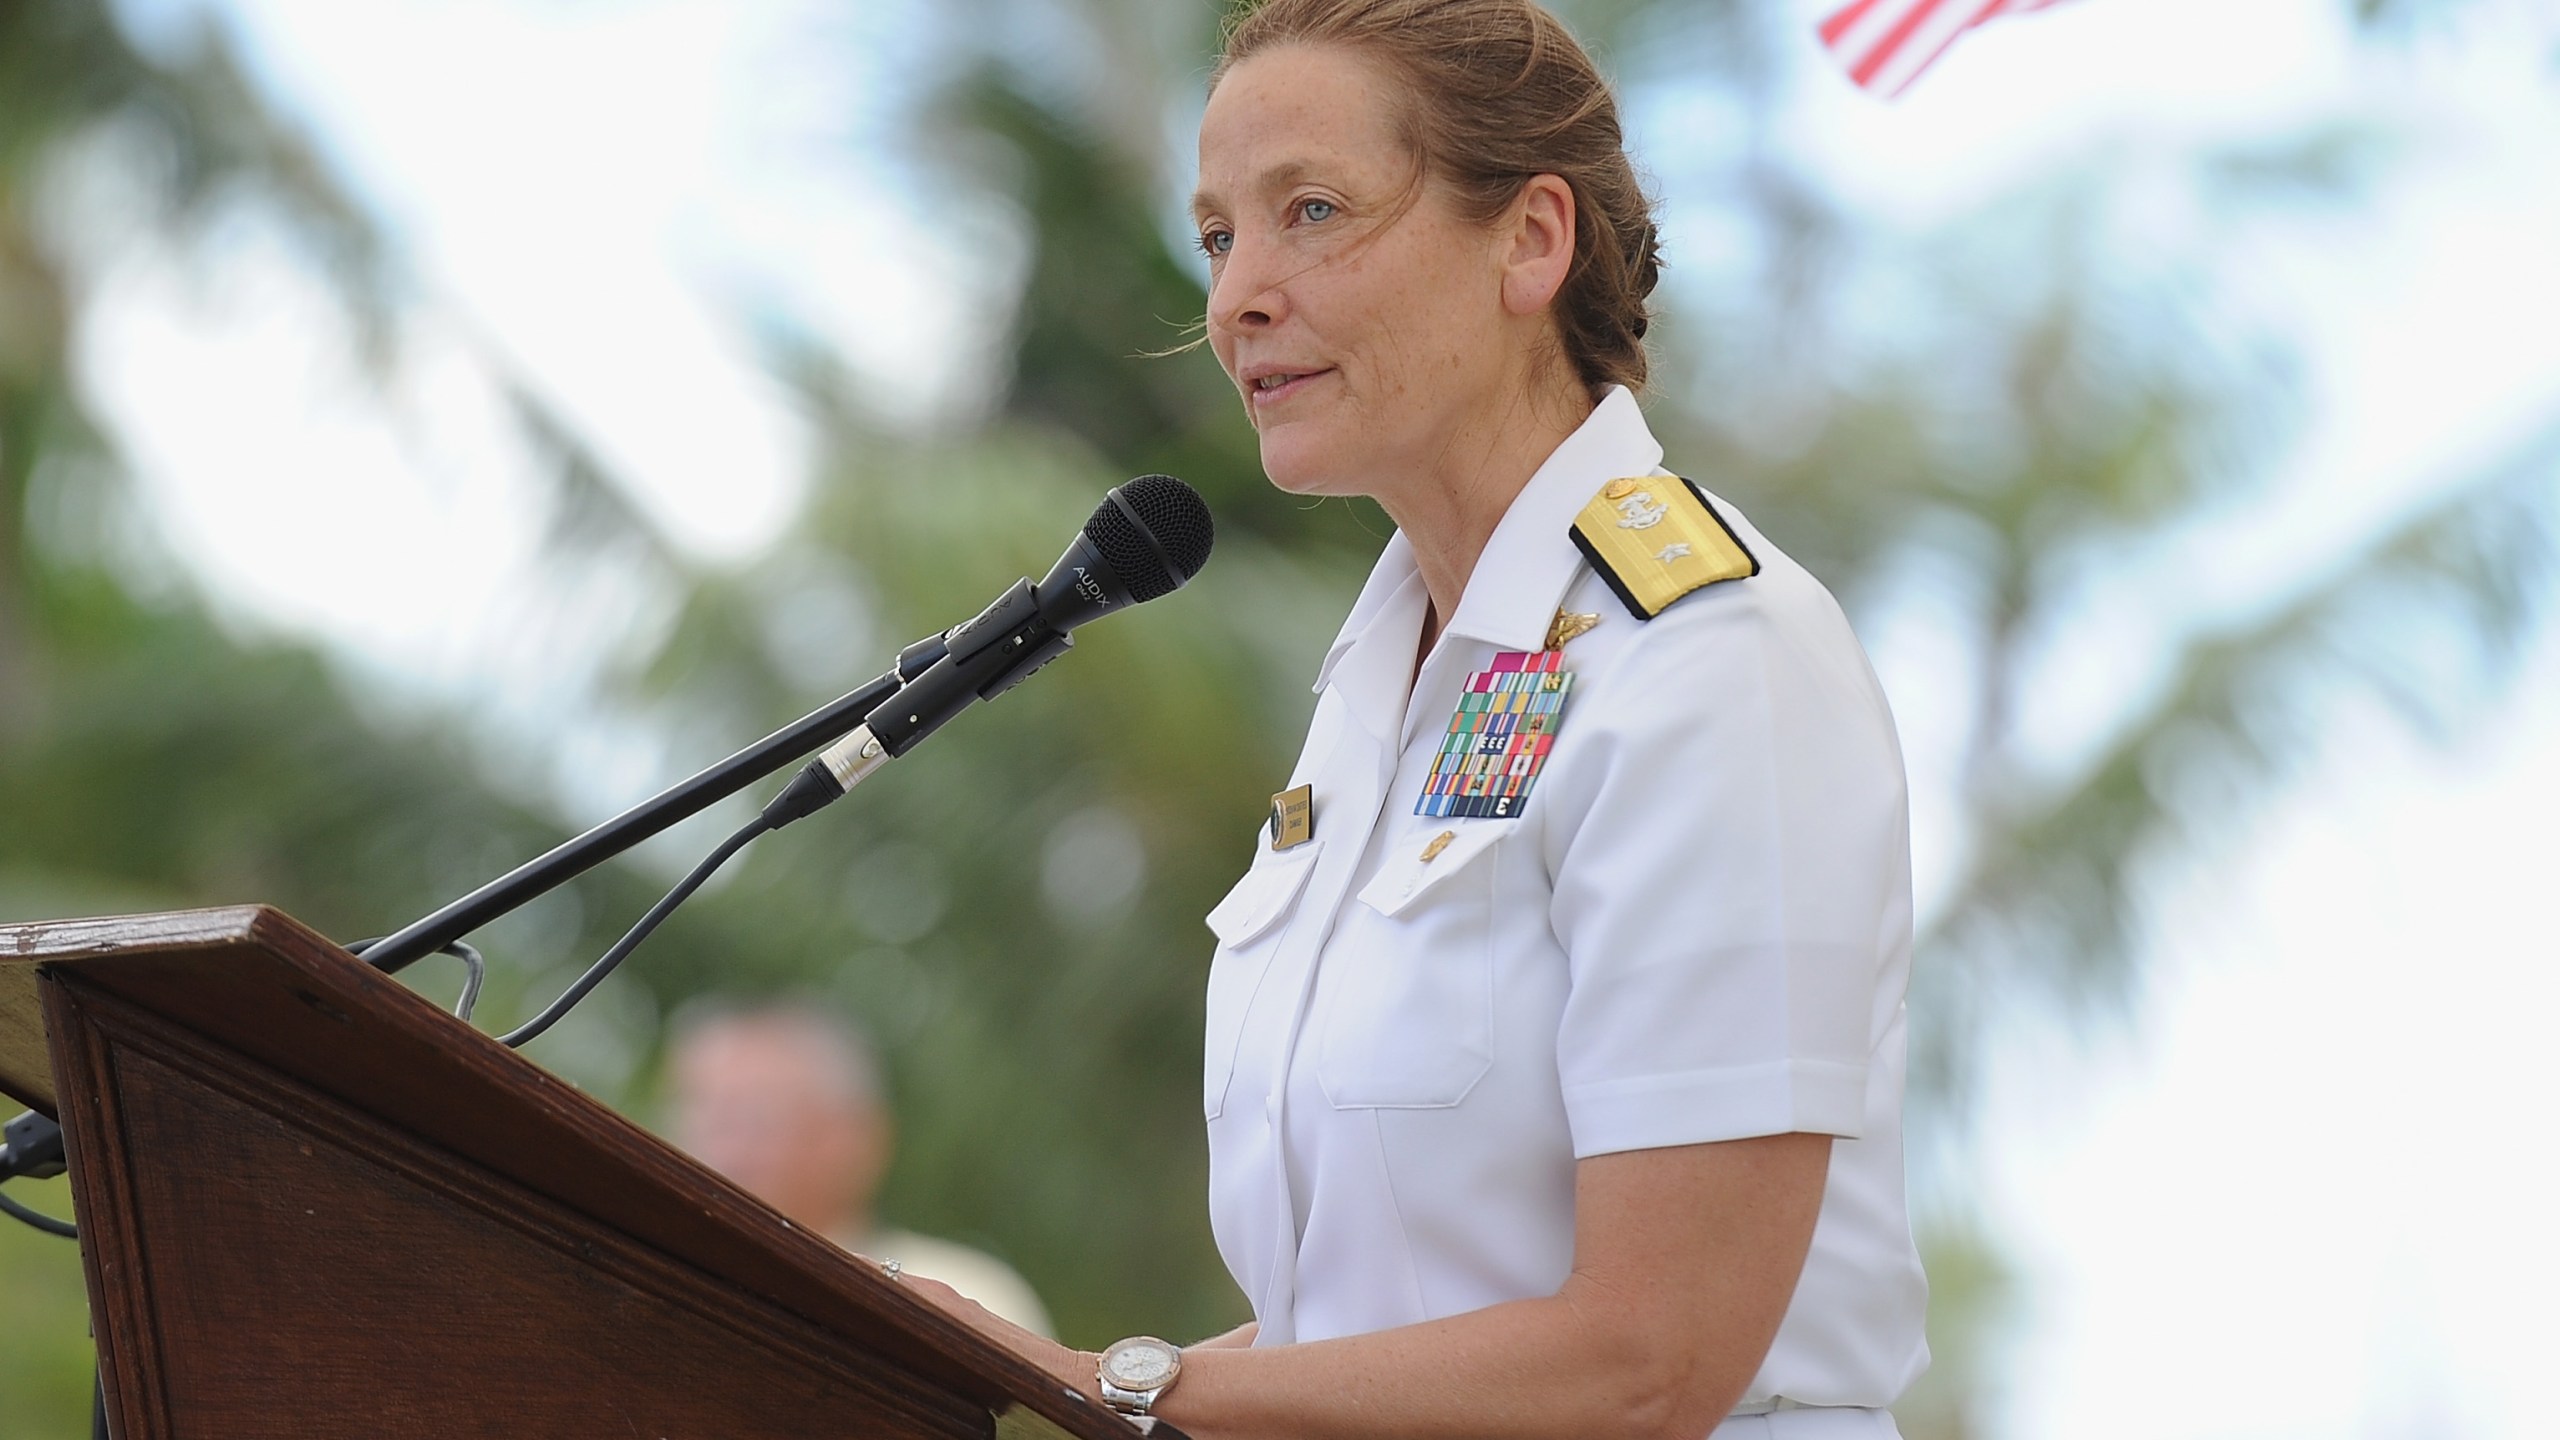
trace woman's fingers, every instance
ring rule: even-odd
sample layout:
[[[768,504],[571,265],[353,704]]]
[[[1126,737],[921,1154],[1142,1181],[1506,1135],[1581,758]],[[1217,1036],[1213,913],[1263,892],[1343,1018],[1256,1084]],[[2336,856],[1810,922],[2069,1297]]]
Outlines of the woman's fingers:
[[[942,1281],[907,1270],[898,1262],[855,1253],[855,1258],[881,1271],[898,1285],[983,1334],[996,1343],[1043,1368],[1072,1388],[1091,1390],[1095,1379],[1096,1358],[1007,1321]]]

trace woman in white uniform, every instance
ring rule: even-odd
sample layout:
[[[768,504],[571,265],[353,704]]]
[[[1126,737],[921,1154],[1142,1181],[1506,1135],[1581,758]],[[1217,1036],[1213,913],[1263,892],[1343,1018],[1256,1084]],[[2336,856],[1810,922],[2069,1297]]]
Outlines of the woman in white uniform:
[[[1232,29],[1202,125],[1196,219],[1212,276],[1208,339],[1252,416],[1270,480],[1294,494],[1374,496],[1398,527],[1319,672],[1311,734],[1243,878],[1215,912],[1204,1071],[1214,1232],[1257,1321],[1184,1348],[1137,1336],[1096,1358],[1010,1328],[925,1281],[928,1292],[1102,1402],[1211,1437],[1875,1437],[1895,1434],[1887,1408],[1924,1366],[1924,1283],[1905,1215],[1900,1130],[1911,919],[1904,773],[1886,701],[1833,598],[1728,505],[1670,473],[1636,403],[1656,240],[1605,83],[1567,32],[1528,0],[1271,0]]]

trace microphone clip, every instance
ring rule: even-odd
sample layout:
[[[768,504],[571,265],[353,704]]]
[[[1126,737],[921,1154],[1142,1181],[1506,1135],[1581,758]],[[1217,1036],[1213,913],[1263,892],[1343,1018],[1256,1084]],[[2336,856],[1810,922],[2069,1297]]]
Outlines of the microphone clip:
[[[1072,646],[1072,636],[1048,623],[1033,583],[1022,578],[976,617],[952,628],[944,637],[945,655],[876,708],[865,727],[889,757],[898,757],[973,703],[1002,694]]]
[[[19,1177],[40,1179],[58,1176],[65,1172],[65,1150],[62,1132],[58,1122],[37,1112],[29,1111],[19,1115],[0,1128],[0,1180]]]

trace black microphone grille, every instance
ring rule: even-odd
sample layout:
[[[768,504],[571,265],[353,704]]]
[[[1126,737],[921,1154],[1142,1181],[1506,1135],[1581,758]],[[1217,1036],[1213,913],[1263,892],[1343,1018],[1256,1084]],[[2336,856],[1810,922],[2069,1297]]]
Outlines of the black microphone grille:
[[[1214,523],[1205,501],[1189,484],[1168,475],[1145,475],[1114,488],[1094,512],[1083,531],[1126,586],[1134,603],[1148,601],[1176,590],[1199,572],[1214,545]]]

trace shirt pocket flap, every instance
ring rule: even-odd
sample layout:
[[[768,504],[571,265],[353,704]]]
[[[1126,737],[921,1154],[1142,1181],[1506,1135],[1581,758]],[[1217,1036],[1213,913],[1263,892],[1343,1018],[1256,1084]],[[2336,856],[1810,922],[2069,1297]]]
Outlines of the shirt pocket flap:
[[[1321,842],[1310,840],[1280,858],[1251,868],[1208,914],[1205,922],[1223,945],[1232,950],[1250,943],[1286,913],[1309,876]]]
[[[1492,849],[1494,843],[1517,828],[1518,821],[1504,822],[1465,822],[1446,831],[1417,835],[1391,855],[1357,899],[1383,916],[1394,917]],[[1450,837],[1445,844],[1439,844],[1437,837],[1444,832]]]

